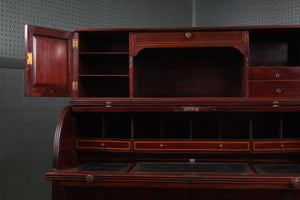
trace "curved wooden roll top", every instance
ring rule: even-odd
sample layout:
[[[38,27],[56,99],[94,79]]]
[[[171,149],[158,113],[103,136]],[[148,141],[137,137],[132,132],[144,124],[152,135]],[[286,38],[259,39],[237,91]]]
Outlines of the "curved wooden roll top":
[[[72,140],[73,136],[72,127],[72,119],[71,106],[66,106],[61,113],[56,127],[54,141],[53,167],[55,169],[57,169],[68,166],[72,164],[74,160],[74,150]]]

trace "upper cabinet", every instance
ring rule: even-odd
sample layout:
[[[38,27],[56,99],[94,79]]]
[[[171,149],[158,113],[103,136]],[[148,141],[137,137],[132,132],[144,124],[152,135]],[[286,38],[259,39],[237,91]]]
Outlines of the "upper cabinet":
[[[169,97],[192,97],[196,98],[209,97],[300,97],[300,58],[300,43],[298,27],[249,27],[215,28],[142,28],[76,29],[74,33],[70,32],[31,26],[25,26],[25,49],[26,57],[25,66],[26,96],[63,96],[86,97],[141,97],[145,98],[156,97],[162,98]]]

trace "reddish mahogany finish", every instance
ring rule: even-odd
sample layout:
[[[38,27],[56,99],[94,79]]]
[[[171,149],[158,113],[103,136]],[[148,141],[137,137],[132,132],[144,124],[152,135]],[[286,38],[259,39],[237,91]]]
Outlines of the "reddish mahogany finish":
[[[298,141],[287,141],[283,140],[285,141],[257,141],[253,142],[253,151],[290,151],[299,151],[300,149],[300,142]]]
[[[250,70],[249,79],[252,80],[300,80],[300,67],[297,66],[293,67],[283,67],[277,66],[279,67],[273,66],[275,67],[251,67]]]
[[[159,151],[163,152],[164,151],[182,151],[186,152],[191,151],[199,151],[216,152],[214,151],[221,152],[229,152],[234,151],[238,152],[249,151],[249,142],[237,141],[205,141],[207,142],[201,141],[167,141],[163,140],[165,141],[135,141],[134,144],[134,150],[139,151]]]
[[[73,96],[72,86],[72,82],[74,79],[74,56],[72,44],[73,34],[72,32],[63,31],[31,26],[26,25],[25,28],[25,59],[25,96]],[[28,57],[28,53],[32,55],[32,63],[27,62]]]
[[[299,91],[300,85],[300,81],[250,81],[250,96],[257,97],[266,97],[264,96],[273,97],[300,97],[300,89]]]
[[[53,200],[112,199],[256,199],[300,199],[300,180],[299,161],[300,149],[299,125],[300,113],[300,52],[299,25],[282,26],[224,27],[134,28],[110,28],[76,29],[75,33],[32,26],[25,26],[25,76],[27,96],[76,96],[63,111],[58,121],[54,142],[53,171],[46,174],[46,179],[53,181]],[[136,170],[143,164],[158,164],[160,171],[150,167],[145,172]],[[200,168],[204,164],[221,166],[219,170],[208,172]],[[229,166],[240,166],[227,173],[220,170]],[[27,53],[33,53],[33,64],[27,63]],[[173,168],[168,171],[165,165],[183,170],[175,173]],[[179,168],[179,164],[185,164],[186,168]],[[265,171],[258,167],[266,167]]]

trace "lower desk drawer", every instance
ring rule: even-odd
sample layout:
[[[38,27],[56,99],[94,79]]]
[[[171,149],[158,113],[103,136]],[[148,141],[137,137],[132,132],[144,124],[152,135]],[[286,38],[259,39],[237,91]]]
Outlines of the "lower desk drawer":
[[[116,150],[127,151],[131,150],[131,148],[130,141],[122,140],[111,140],[85,139],[76,139],[76,149],[85,149],[106,150]]]
[[[135,141],[134,144],[134,150],[139,151],[187,151],[185,152],[192,151],[205,151],[222,152],[231,151],[229,152],[237,151],[235,152],[249,151],[249,142],[245,141]]]
[[[250,81],[250,96],[253,97],[293,97],[300,96],[300,81]]]
[[[253,144],[253,150],[254,152],[271,151],[299,151],[300,149],[300,141],[254,141]]]

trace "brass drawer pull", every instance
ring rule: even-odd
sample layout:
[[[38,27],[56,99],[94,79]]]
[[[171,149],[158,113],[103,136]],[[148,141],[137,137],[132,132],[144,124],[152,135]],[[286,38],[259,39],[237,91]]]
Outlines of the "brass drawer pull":
[[[280,144],[280,148],[284,148],[286,146],[284,144]]]
[[[223,144],[219,144],[219,148],[223,148]]]
[[[89,174],[87,175],[86,176],[86,181],[89,183],[93,182],[94,178],[93,175]]]
[[[105,143],[101,143],[101,147],[105,147],[106,146]]]
[[[278,89],[277,87],[276,92],[278,94],[282,93],[282,91],[279,87]]]
[[[186,38],[188,39],[192,37],[192,33],[190,32],[186,32],[185,35]]]
[[[295,177],[290,180],[292,181],[290,181],[292,186],[295,187],[299,186],[300,184],[300,179],[297,177]]]
[[[159,146],[160,148],[164,148],[164,144],[160,144]]]
[[[277,78],[280,78],[281,74],[278,72],[276,72],[274,76]]]

